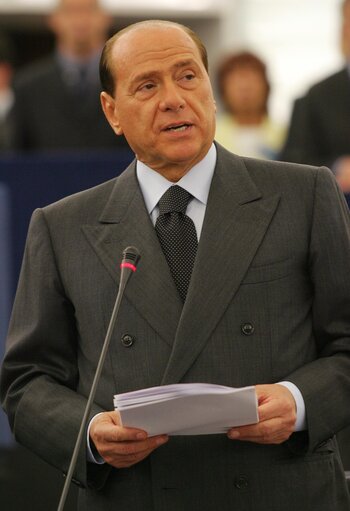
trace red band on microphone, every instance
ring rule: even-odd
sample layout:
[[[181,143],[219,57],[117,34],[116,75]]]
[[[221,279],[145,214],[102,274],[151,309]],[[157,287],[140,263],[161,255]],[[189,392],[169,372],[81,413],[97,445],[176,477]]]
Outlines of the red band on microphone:
[[[121,263],[120,267],[123,268],[127,268],[131,269],[134,273],[136,270],[136,266],[135,266],[130,263]]]

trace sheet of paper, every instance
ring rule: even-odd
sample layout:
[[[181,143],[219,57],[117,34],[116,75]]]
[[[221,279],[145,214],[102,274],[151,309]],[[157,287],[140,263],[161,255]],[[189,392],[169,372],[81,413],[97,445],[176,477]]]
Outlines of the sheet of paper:
[[[224,433],[232,427],[258,422],[257,399],[254,387],[234,388],[209,384],[177,384],[168,386],[154,387],[117,395],[114,396],[114,405],[120,414],[123,426],[136,427],[147,431],[150,436],[159,434],[182,435],[216,434]]]

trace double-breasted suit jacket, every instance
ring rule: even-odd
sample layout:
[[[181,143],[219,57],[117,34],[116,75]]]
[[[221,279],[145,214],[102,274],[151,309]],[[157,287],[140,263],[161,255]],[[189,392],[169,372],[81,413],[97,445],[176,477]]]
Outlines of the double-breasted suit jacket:
[[[350,504],[334,434],[350,422],[350,231],[348,210],[328,169],[261,161],[235,156],[218,146],[218,156],[190,287],[183,308],[136,181],[135,162],[118,178],[35,212],[31,224],[8,340],[8,349],[2,372],[2,398],[17,439],[62,471],[66,471],[117,292],[120,256],[127,245],[136,245],[142,256],[138,269],[128,284],[91,415],[112,408],[113,394],[156,385],[180,382],[208,382],[236,387],[289,380],[298,386],[305,400],[308,430],[296,433],[282,445],[263,445],[229,440],[225,435],[173,437],[144,461],[125,470],[87,463],[85,445],[80,452],[75,478],[82,487],[79,502],[80,510],[158,511],[231,510],[257,511],[348,510]]]

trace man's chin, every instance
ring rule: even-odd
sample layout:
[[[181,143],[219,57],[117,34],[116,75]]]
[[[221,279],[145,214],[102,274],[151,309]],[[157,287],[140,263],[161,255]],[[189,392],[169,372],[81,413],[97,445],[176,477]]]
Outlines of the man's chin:
[[[164,152],[164,159],[175,165],[177,164],[181,165],[186,164],[190,164],[193,162],[197,162],[204,158],[206,151],[201,147],[194,147],[194,144],[179,143],[170,148]]]

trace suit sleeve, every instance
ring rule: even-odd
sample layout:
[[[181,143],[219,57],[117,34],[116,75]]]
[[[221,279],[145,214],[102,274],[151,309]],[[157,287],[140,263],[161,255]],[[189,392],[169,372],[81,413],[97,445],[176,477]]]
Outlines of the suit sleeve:
[[[17,441],[63,472],[67,472],[87,398],[77,392],[79,377],[77,363],[77,334],[75,322],[74,307],[66,297],[55,262],[49,231],[42,210],[37,210],[33,216],[29,230],[19,283],[11,319],[7,343],[7,349],[1,373],[1,399]],[[86,443],[83,443],[74,477],[75,482],[83,486],[101,486],[107,473],[105,467],[92,466],[86,462]],[[91,417],[104,410],[96,406],[92,406]]]
[[[313,450],[318,445],[332,436],[350,423],[350,228],[349,211],[342,194],[338,188],[329,169],[321,168],[317,174],[314,193],[314,202],[309,255],[309,269],[313,285],[314,294],[312,310],[313,331],[318,353],[318,359],[298,369],[286,378],[297,386],[302,393],[305,402],[309,437],[309,449]]]

